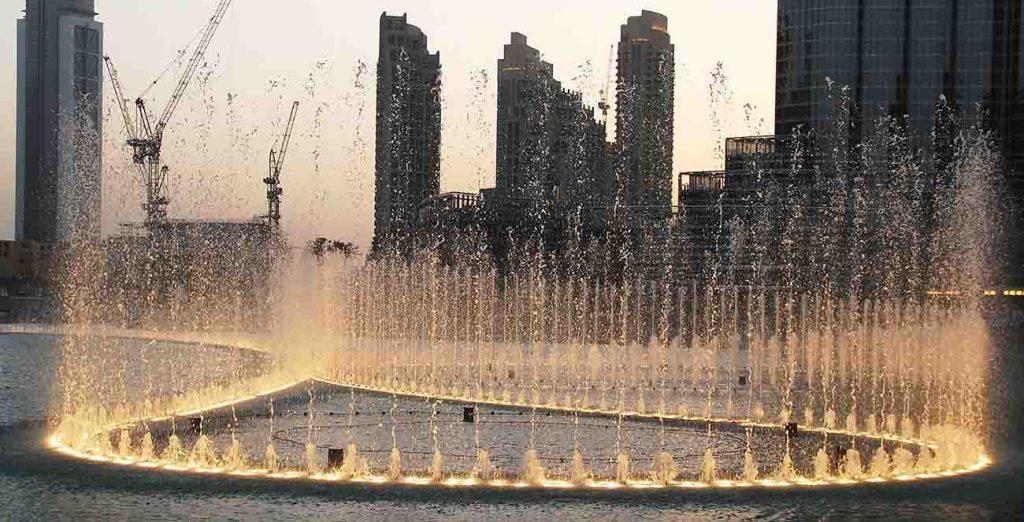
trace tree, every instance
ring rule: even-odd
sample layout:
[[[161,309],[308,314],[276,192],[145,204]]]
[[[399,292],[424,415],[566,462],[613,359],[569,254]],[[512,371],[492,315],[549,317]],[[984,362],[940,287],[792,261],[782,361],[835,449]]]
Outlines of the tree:
[[[338,254],[347,259],[359,254],[359,247],[353,243],[333,240],[329,240],[323,237],[319,237],[310,241],[307,245],[307,251],[315,257],[318,261],[322,261],[325,255],[333,253]]]

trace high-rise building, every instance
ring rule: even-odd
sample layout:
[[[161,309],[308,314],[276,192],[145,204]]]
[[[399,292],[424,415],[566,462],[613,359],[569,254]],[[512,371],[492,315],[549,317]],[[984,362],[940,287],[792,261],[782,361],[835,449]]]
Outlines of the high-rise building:
[[[377,74],[375,196],[373,252],[401,247],[402,242],[409,237],[416,219],[417,207],[422,201],[439,193],[440,179],[441,106],[440,99],[441,66],[439,53],[430,53],[427,46],[427,38],[419,28],[408,23],[406,15],[392,17],[383,12],[380,18],[379,51]]]
[[[605,126],[595,120],[593,108],[584,106],[581,94],[563,89],[560,82],[554,78],[552,65],[542,59],[539,51],[527,45],[527,36],[514,32],[497,64],[496,191],[497,196],[552,201],[564,206],[589,207],[600,202],[601,177],[605,172]]]
[[[618,46],[616,108],[616,139],[620,153],[619,184],[620,197],[626,205],[668,211],[671,201],[673,142],[674,130],[674,47],[669,36],[667,16],[644,10],[640,16],[629,17],[626,24],[621,26]]]
[[[1024,46],[1021,36],[1021,2],[1014,0],[917,0],[913,2],[872,2],[864,0],[783,0],[779,2],[778,23],[776,90],[776,134],[789,134],[799,127],[818,136],[834,135],[837,129],[848,129],[841,138],[858,144],[869,138],[871,123],[883,115],[905,120],[918,146],[927,146],[933,135],[945,131],[942,119],[952,114],[958,129],[978,125],[999,132],[1005,160],[1018,171],[1024,171],[1024,109],[1020,76]],[[839,114],[846,101],[853,110],[852,115]],[[947,104],[949,111],[938,109]]]
[[[497,61],[496,192],[501,196],[539,198],[552,193],[555,181],[551,175],[553,168],[552,152],[555,120],[553,102],[561,86],[553,76],[553,65],[541,59],[539,51],[527,44],[527,37],[519,33],[511,33],[511,43],[505,45],[503,56]]]
[[[912,2],[880,2],[864,0],[780,0],[778,14],[775,134],[807,133],[817,141],[818,154],[841,152],[872,141],[879,117],[892,116],[911,133],[910,150],[919,151],[927,171],[940,170],[949,156],[958,130],[980,126],[996,132],[1007,171],[1013,207],[1024,209],[1024,93],[1020,75],[1024,59],[1022,4],[1019,0],[916,0]],[[1024,230],[1019,213],[1009,232],[1013,238]]]
[[[102,74],[103,24],[95,21],[94,0],[27,0],[24,18],[18,20],[17,145],[15,238],[49,243],[71,239],[96,240],[100,233],[101,189]]]

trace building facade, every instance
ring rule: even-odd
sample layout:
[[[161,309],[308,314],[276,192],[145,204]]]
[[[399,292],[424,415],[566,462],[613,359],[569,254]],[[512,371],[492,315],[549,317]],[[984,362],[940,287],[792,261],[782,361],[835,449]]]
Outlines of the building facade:
[[[672,167],[674,127],[674,48],[668,30],[668,19],[663,15],[645,10],[638,16],[629,17],[620,29],[620,39],[617,50],[616,139],[620,153],[619,161],[618,188],[620,201],[632,207],[668,209],[671,205]]]
[[[830,128],[849,118],[841,113],[844,100],[854,109],[848,120],[855,137],[869,129],[866,123],[880,116],[905,117],[914,134],[927,139],[936,129],[937,108],[942,98],[956,109],[963,126],[986,122],[1010,141],[1019,139],[1020,123],[1013,118],[1020,108],[1021,26],[1021,2],[1002,0],[920,0],[912,2],[875,2],[864,0],[780,0],[778,15],[776,92],[776,134],[788,135],[801,126],[820,135],[830,134]]]
[[[441,68],[439,53],[430,53],[427,46],[427,38],[419,28],[408,23],[406,15],[392,17],[383,12],[380,19],[379,51],[377,83],[374,234],[371,253],[401,247],[402,242],[410,236],[420,202],[439,193],[440,179],[441,105],[440,96]]]
[[[94,0],[27,0],[24,18],[18,20],[17,142],[15,238],[50,243],[73,239],[98,240],[100,232],[101,188],[102,82],[103,24],[95,21]]]
[[[153,226],[125,227],[122,234],[107,237],[102,243],[105,260],[105,284],[99,284],[103,303],[97,306],[96,313],[115,323],[135,325],[184,324],[200,329],[229,327],[236,328],[258,328],[267,324],[272,276],[277,258],[272,227],[263,221],[193,220],[170,219]]]
[[[539,51],[527,44],[527,36],[512,32],[510,43],[505,45],[503,55],[497,63],[496,187],[494,195],[506,198],[521,198],[555,203],[560,207],[587,207],[599,204],[602,198],[602,189],[608,185],[603,178],[607,176],[604,125],[595,120],[593,108],[585,106],[579,93],[563,89],[560,82],[554,78],[552,65],[542,59]]]
[[[543,198],[553,194],[555,182],[553,153],[556,122],[554,104],[561,85],[553,76],[553,65],[540,58],[540,52],[527,44],[527,37],[519,33],[511,33],[511,43],[505,45],[503,55],[497,62],[496,187],[496,194],[501,196]]]
[[[893,157],[905,153],[922,165],[929,179],[940,182],[956,150],[956,140],[964,129],[983,129],[992,131],[1003,161],[1012,212],[1007,233],[1012,252],[1007,265],[1010,276],[1024,280],[1021,268],[1024,254],[1013,239],[1024,233],[1021,220],[1024,201],[1024,94],[1020,74],[1024,59],[1022,4],[1016,0],[917,0],[913,2],[876,2],[864,0],[780,0],[778,14],[776,98],[776,135],[804,134],[816,141],[813,161],[825,169],[841,170],[848,160],[857,162],[859,168],[886,170]],[[893,131],[909,136],[905,143],[888,137]],[[926,206],[933,205],[926,187]]]

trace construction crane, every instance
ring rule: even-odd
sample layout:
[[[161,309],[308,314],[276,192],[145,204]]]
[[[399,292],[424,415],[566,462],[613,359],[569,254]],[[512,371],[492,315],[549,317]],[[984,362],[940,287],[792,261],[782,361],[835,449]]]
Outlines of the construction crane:
[[[128,138],[125,143],[133,149],[133,162],[139,166],[140,175],[144,179],[146,192],[146,201],[141,205],[146,215],[145,225],[149,228],[166,220],[168,199],[165,185],[168,167],[160,164],[160,159],[163,136],[169,121],[201,63],[208,47],[232,0],[220,0],[215,12],[201,32],[199,43],[190,58],[168,102],[156,123],[152,123],[149,113],[141,96],[135,100],[136,116],[134,121],[117,74],[112,62],[108,56],[104,57],[120,110],[125,121]]]
[[[280,187],[280,176],[283,164],[285,159],[298,109],[299,102],[295,101],[292,105],[290,114],[283,133],[279,141],[275,142],[269,154],[269,174],[263,180],[267,187],[268,212],[266,216],[267,222],[275,232],[279,230],[280,216],[280,204],[283,191]]]
[[[598,108],[601,110],[603,122],[607,124],[608,109],[610,108],[609,101],[613,60],[615,45],[610,46],[607,65],[606,82],[604,88],[600,91],[601,99],[598,104]]]

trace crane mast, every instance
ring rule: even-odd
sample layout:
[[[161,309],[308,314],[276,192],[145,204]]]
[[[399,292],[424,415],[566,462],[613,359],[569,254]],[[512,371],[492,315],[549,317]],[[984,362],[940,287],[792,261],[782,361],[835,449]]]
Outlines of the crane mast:
[[[135,164],[139,165],[140,175],[144,180],[146,192],[146,201],[141,205],[146,214],[145,223],[149,228],[166,220],[168,199],[166,195],[166,179],[168,167],[160,164],[160,159],[163,135],[166,128],[185,91],[203,60],[206,51],[232,0],[221,0],[209,21],[203,30],[202,35],[159,119],[153,124],[144,101],[141,97],[135,100],[136,117],[133,123],[128,105],[114,67],[108,56],[104,58],[106,63],[122,114],[125,120],[128,136],[126,144],[133,149],[132,157]]]
[[[280,204],[283,191],[280,187],[280,175],[288,148],[299,105],[299,101],[294,101],[283,133],[279,141],[270,149],[268,175],[263,180],[267,187],[268,211],[266,218],[268,223],[275,232],[279,229],[280,217]]]
[[[607,124],[608,109],[610,108],[609,99],[610,94],[612,70],[614,51],[615,48],[613,44],[609,50],[606,77],[606,82],[604,87],[601,91],[601,99],[598,104],[598,106],[601,111],[604,123]]]

